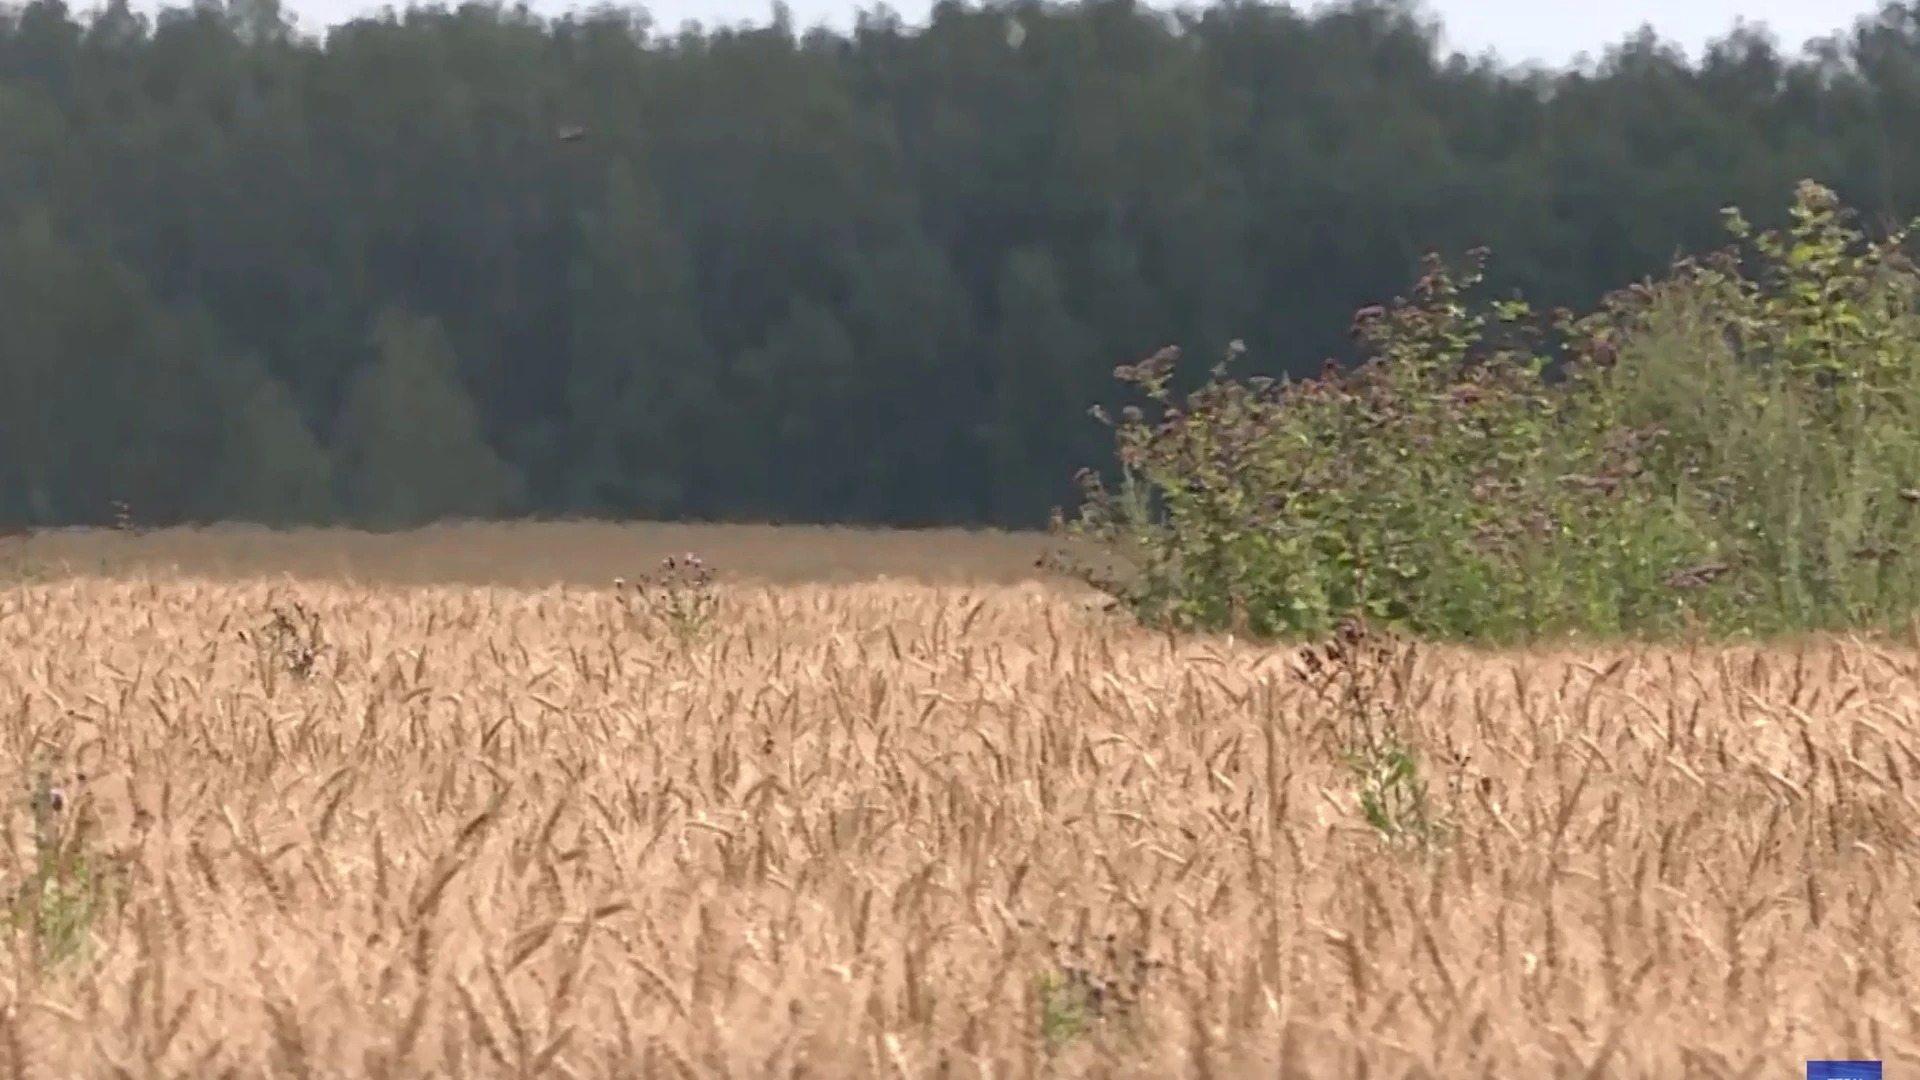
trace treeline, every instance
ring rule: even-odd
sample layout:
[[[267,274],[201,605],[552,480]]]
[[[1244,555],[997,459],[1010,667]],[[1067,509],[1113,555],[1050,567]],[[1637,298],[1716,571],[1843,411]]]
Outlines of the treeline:
[[[501,8],[421,9],[303,37],[269,0],[241,0],[139,17],[120,2],[88,17],[43,1],[0,17],[0,523],[101,522],[121,500],[142,520],[350,521],[375,526],[508,513],[1031,525],[1074,496],[1074,469],[1113,460],[1112,435],[1086,416],[1090,403],[1118,398],[1113,369],[1171,343],[1208,357],[1244,340],[1253,370],[1305,372],[1346,353],[1351,311],[1404,290],[1424,250],[1492,247],[1494,281],[1545,305],[1589,306],[1610,289],[1720,240],[1720,206],[1777,207],[1800,176],[1819,175],[1865,210],[1906,215],[1920,203],[1920,4],[1897,7],[1804,55],[1738,32],[1692,63],[1652,38],[1627,42],[1589,71],[1529,72],[1440,53],[1435,30],[1398,4],[1367,3],[1313,15],[1242,2],[1169,17],[1117,0],[1068,6],[938,7],[923,31],[872,15],[850,35],[765,28],[656,34],[637,11],[548,20]]]

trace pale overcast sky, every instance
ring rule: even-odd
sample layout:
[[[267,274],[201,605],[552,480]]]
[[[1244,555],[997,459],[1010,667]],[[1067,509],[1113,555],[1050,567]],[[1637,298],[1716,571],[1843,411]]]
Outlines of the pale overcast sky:
[[[1850,26],[1854,18],[1879,8],[1878,0],[1428,0],[1426,9],[1438,15],[1446,28],[1449,47],[1476,54],[1492,49],[1510,63],[1537,61],[1560,66],[1584,51],[1597,59],[1606,46],[1617,43],[1645,23],[1695,56],[1708,40],[1726,33],[1738,18],[1767,25],[1786,49],[1795,52],[1804,41]],[[771,0],[655,0],[644,5],[661,28],[672,29],[687,20],[765,23],[772,9]],[[282,0],[308,32],[383,7],[379,0]],[[789,0],[796,22],[805,27],[820,22],[846,28],[860,4],[847,0]],[[931,0],[895,0],[892,6],[910,23],[923,19]],[[536,10],[554,15],[579,5],[566,0],[530,0]]]
[[[1539,60],[1559,67],[1583,51],[1598,58],[1606,46],[1620,42],[1644,24],[1652,26],[1662,38],[1682,44],[1694,58],[1708,41],[1725,35],[1738,19],[1765,24],[1788,52],[1796,52],[1805,41],[1851,26],[1858,17],[1880,10],[1879,0],[1429,0],[1428,8],[1441,18],[1451,47],[1474,54],[1490,48],[1509,61]]]

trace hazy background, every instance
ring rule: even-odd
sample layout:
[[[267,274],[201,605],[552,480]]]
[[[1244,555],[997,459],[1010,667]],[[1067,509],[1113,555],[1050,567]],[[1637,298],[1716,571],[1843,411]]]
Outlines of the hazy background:
[[[1804,39],[1835,34],[1855,11],[1828,5],[1816,21],[1761,5],[1745,14],[1781,22],[1774,44],[1745,32],[1706,62],[1682,53],[1738,26],[1733,8],[1671,4],[1648,40],[1632,38],[1642,11],[1535,18],[1516,0],[1443,12],[1368,3],[1350,8],[1211,7],[1183,37],[1137,0],[1069,7],[1022,4],[1022,37],[1004,8],[963,7],[923,34],[913,20],[833,45],[797,47],[786,29],[848,8],[802,10],[768,33],[766,0],[660,0],[743,19],[684,46],[644,39],[621,17],[564,25],[484,5],[324,30],[367,0],[320,0],[299,40],[284,39],[276,0],[126,0],[199,5],[155,28],[69,0],[0,17],[0,466],[0,528],[236,521],[402,528],[438,520],[529,517],[1029,528],[1078,503],[1077,470],[1113,466],[1114,438],[1087,411],[1133,401],[1114,369],[1177,343],[1193,376],[1241,340],[1244,375],[1308,377],[1365,353],[1352,336],[1354,312],[1406,292],[1427,252],[1493,251],[1488,295],[1518,292],[1541,310],[1590,311],[1607,293],[1726,243],[1723,207],[1777,225],[1800,180],[1817,177],[1872,223],[1920,216],[1920,16],[1916,0],[1822,58],[1804,58]],[[1463,48],[1508,58],[1507,70],[1458,63],[1435,29],[1449,15]],[[1589,73],[1559,65],[1631,41],[1623,61]],[[1515,71],[1530,56],[1556,70]]]
[[[1649,24],[1664,39],[1683,45],[1693,57],[1708,40],[1725,34],[1738,19],[1765,24],[1791,53],[1809,38],[1827,35],[1880,6],[1873,0],[1835,0],[1811,4],[1801,0],[1608,0],[1602,3],[1555,3],[1538,0],[1436,0],[1425,7],[1443,21],[1450,47],[1475,54],[1491,49],[1513,63],[1536,61],[1557,66],[1569,63],[1584,52],[1598,59],[1604,49]],[[771,0],[659,0],[644,5],[662,27],[671,28],[691,19],[707,23],[769,20]],[[312,30],[381,8],[364,0],[290,0],[285,6],[297,13],[302,27]],[[792,0],[790,7],[796,22],[803,26],[824,22],[845,29],[861,5],[838,0]],[[904,0],[892,7],[911,23],[923,19],[930,5],[926,0]],[[553,0],[537,0],[530,6],[543,13],[557,14],[578,6]]]

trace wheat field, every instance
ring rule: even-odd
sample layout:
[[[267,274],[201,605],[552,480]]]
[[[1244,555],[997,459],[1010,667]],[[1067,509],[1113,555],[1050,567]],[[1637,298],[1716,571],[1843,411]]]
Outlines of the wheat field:
[[[635,606],[632,585],[427,583],[136,571],[25,580],[0,591],[0,891],[0,1077],[1284,1077],[1737,1077],[1785,1075],[1809,1057],[1879,1056],[1897,1070],[1920,1060],[1920,879],[1916,867],[1920,653],[1861,642],[1714,648],[1599,647],[1494,655],[1439,648],[1309,663],[1298,650],[1154,635],[1126,625],[1084,596],[1043,582],[729,581],[699,587],[691,617]],[[1421,769],[1420,829],[1382,832],[1362,796],[1406,800],[1415,787],[1354,765],[1357,738],[1390,725]]]
[[[400,533],[371,533],[332,528],[280,530],[235,525],[155,530],[75,529],[0,539],[0,575],[41,579],[79,574],[158,574],[224,578],[300,577],[405,585],[474,584],[534,587],[553,584],[605,586],[614,576],[633,575],[671,553],[696,552],[734,577],[775,584],[849,583],[887,577],[931,583],[1011,583],[1033,578],[1037,559],[1059,545],[1043,535],[981,530],[884,530],[846,527],[529,521],[444,524]]]

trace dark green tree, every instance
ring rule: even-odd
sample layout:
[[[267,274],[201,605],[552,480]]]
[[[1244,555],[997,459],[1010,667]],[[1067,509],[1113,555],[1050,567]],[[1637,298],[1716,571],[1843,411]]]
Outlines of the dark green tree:
[[[335,470],[344,503],[358,520],[380,527],[415,526],[446,518],[484,518],[510,511],[517,498],[518,478],[485,443],[471,402],[459,382],[459,373],[447,337],[434,320],[393,310],[380,315],[371,334],[375,357],[351,380],[335,435]]]
[[[1042,519],[1054,506],[1063,504],[1071,494],[1070,479],[1077,456],[1095,441],[1086,435],[1099,430],[1084,412],[1096,389],[1093,360],[1098,354],[1093,335],[1067,311],[1055,265],[1043,251],[1015,252],[1003,273],[998,296],[996,329],[988,346],[995,372],[991,418],[982,430],[986,455],[993,465],[992,510],[995,521],[1014,525]],[[1052,468],[1033,468],[1040,461],[1050,462]]]
[[[566,452],[558,467],[568,507],[588,513],[661,518],[700,508],[705,447],[714,436],[700,420],[714,414],[715,357],[697,320],[687,260],[657,195],[623,158],[610,166],[604,210],[581,213],[578,253],[569,281],[573,304],[568,345]]]

